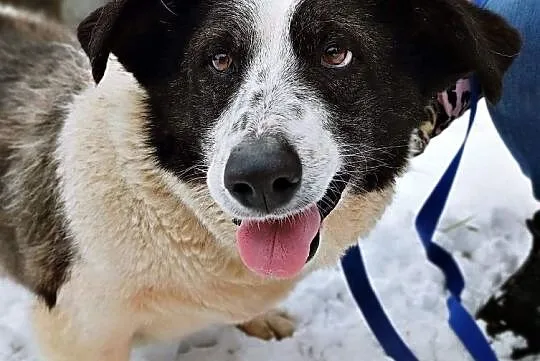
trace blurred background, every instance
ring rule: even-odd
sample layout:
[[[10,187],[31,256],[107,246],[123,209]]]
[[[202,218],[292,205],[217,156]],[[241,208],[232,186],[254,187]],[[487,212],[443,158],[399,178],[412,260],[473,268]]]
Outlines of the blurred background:
[[[47,15],[64,22],[71,27],[76,27],[81,20],[89,13],[107,0],[2,0],[2,3],[12,4],[18,7],[22,7],[41,12],[45,12]]]

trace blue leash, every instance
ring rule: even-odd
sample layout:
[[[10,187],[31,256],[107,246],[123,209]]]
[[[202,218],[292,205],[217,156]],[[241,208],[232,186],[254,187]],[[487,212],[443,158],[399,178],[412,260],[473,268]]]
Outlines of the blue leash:
[[[432,241],[435,230],[445,206],[463,154],[465,146],[475,119],[479,94],[479,85],[474,77],[471,81],[471,104],[469,124],[463,143],[446,171],[418,214],[415,225],[429,260],[441,270],[445,277],[446,287],[450,294],[447,300],[447,305],[449,312],[449,324],[453,330],[475,361],[497,361],[497,357],[477,324],[461,303],[461,295],[465,286],[465,282],[458,265],[449,252]],[[363,314],[370,328],[378,340],[387,355],[398,361],[414,361],[418,360],[403,341],[386,314],[375,293],[370,283],[360,249],[357,245],[349,250],[342,260],[342,266],[352,294]],[[482,4],[485,0],[478,0]]]

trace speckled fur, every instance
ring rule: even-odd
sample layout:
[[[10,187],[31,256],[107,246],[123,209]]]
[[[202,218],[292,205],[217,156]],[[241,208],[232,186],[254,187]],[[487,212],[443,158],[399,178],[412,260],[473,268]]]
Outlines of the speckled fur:
[[[82,90],[89,80],[86,57],[74,46],[76,39],[59,25],[47,21],[42,17],[8,7],[0,7],[0,115],[0,205],[0,258],[8,272],[17,280],[42,296],[51,306],[55,301],[57,288],[61,285],[67,274],[69,261],[73,255],[64,226],[59,203],[56,175],[56,163],[53,157],[57,135],[66,113],[65,107],[72,101],[74,93]]]

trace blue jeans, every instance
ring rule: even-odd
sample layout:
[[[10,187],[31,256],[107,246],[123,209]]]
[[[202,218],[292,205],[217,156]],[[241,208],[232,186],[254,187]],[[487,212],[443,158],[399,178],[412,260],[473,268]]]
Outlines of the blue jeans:
[[[524,41],[522,51],[505,76],[501,101],[494,106],[487,105],[495,126],[504,142],[520,166],[525,175],[531,180],[535,198],[540,201],[540,0],[488,0],[484,7],[501,15],[521,32]]]

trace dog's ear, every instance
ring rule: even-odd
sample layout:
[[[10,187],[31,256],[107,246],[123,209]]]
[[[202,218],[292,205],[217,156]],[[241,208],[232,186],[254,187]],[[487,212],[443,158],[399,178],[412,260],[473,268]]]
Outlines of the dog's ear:
[[[518,54],[521,46],[520,34],[501,17],[489,11],[481,9],[471,4],[466,0],[379,0],[379,6],[387,20],[395,24],[393,35],[396,41],[395,47],[398,59],[403,59],[404,65],[415,79],[419,79],[422,91],[427,95],[443,90],[462,77],[474,73],[478,76],[486,99],[492,103],[496,103],[500,99],[504,74]]]
[[[114,29],[118,22],[123,9],[125,5],[129,0],[120,0],[118,1],[112,1],[94,11],[79,24],[77,31],[78,39],[83,49],[89,58],[91,64],[93,77],[97,84],[100,82],[104,75],[109,55],[112,50],[112,45]]]
[[[121,64],[139,80],[148,78],[156,73],[164,70],[154,65],[156,61],[165,59],[164,52],[168,50],[167,45],[171,45],[171,37],[177,36],[178,26],[183,27],[190,26],[190,11],[195,5],[197,1],[145,0],[112,0],[89,15],[79,26],[77,30],[78,38],[91,63],[94,80],[99,83],[103,77],[107,66],[108,58],[111,53],[115,55]],[[175,42],[174,47],[180,48],[181,44]],[[179,41],[184,39],[174,39]]]

